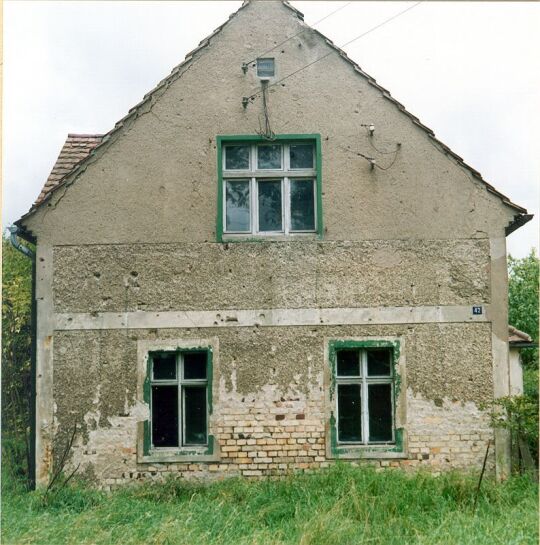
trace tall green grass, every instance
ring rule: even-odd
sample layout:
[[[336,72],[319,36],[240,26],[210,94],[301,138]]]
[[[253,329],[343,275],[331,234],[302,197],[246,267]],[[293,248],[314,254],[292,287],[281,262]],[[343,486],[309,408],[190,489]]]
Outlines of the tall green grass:
[[[378,473],[371,469],[338,464],[330,469],[312,474],[298,474],[278,480],[251,481],[231,479],[208,485],[197,484],[177,479],[125,488],[109,494],[89,489],[75,482],[52,496],[37,492],[27,492],[21,479],[3,471],[2,544],[97,544],[222,545],[287,544],[315,545],[400,544],[436,545],[471,544],[537,545],[538,541],[537,514],[537,487],[524,477],[517,477],[499,485],[488,479],[484,481],[476,513],[472,512],[477,476],[454,473],[435,477],[422,473],[408,475],[396,469]]]

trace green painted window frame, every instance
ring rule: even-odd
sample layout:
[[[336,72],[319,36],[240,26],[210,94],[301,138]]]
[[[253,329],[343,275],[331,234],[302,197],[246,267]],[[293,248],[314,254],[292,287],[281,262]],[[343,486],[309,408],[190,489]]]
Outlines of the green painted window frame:
[[[330,405],[329,428],[329,444],[328,454],[334,458],[401,458],[406,457],[404,451],[404,429],[396,427],[396,418],[397,400],[401,392],[401,377],[398,371],[398,365],[400,353],[400,340],[354,340],[328,340],[329,386],[329,401]],[[382,444],[373,443],[363,444],[354,444],[338,443],[337,421],[335,415],[335,409],[337,398],[336,392],[337,388],[337,351],[342,350],[364,350],[371,348],[389,348],[392,354],[391,358],[393,383],[393,394],[392,398],[394,435],[395,441]]]
[[[217,242],[234,242],[267,241],[276,240],[275,238],[261,235],[257,236],[252,234],[229,236],[224,232],[223,225],[224,221],[223,212],[223,160],[222,156],[224,145],[234,143],[244,143],[248,144],[259,143],[271,143],[276,142],[285,143],[297,141],[313,141],[315,145],[315,181],[316,197],[315,201],[316,211],[316,229],[312,234],[321,241],[323,234],[322,176],[322,163],[321,140],[320,134],[278,134],[271,141],[260,135],[219,135],[216,140],[217,156],[217,174],[218,178],[216,236]],[[277,240],[289,240],[299,235],[290,234],[288,235],[278,235]]]
[[[215,451],[215,437],[210,433],[210,418],[212,414],[213,404],[213,350],[211,346],[195,346],[187,348],[179,348],[175,350],[165,349],[161,350],[157,348],[148,351],[146,361],[146,374],[143,389],[143,399],[149,408],[149,419],[144,421],[143,440],[143,457],[142,462],[179,461],[183,458],[198,459],[209,458],[213,460]],[[207,392],[207,445],[196,446],[160,447],[151,448],[151,413],[152,356],[157,353],[166,353],[185,354],[195,352],[206,352]]]

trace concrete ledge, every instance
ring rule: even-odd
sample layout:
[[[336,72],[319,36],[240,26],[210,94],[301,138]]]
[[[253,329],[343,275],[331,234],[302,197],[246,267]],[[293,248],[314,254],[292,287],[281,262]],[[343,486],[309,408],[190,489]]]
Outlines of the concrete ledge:
[[[490,304],[478,304],[482,306],[482,314],[473,315],[472,306],[423,306],[344,308],[263,309],[257,310],[239,310],[221,309],[209,311],[185,311],[151,312],[145,311],[121,313],[106,312],[102,313],[78,313],[54,314],[54,330],[144,329],[151,328],[202,328],[225,327],[339,325],[391,324],[406,323],[437,323],[490,322]]]

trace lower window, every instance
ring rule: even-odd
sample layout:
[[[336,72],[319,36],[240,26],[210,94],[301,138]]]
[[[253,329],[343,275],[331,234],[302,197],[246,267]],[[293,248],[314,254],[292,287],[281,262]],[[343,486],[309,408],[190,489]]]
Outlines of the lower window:
[[[178,352],[154,352],[150,354],[151,362],[151,397],[150,401],[151,419],[151,447],[158,448],[193,446],[204,446],[208,444],[208,402],[209,352],[204,350],[187,350]]]
[[[335,357],[334,379],[335,387],[335,417],[338,444],[348,445],[386,444],[395,442],[394,409],[394,385],[392,355],[392,348],[345,348],[336,350]]]

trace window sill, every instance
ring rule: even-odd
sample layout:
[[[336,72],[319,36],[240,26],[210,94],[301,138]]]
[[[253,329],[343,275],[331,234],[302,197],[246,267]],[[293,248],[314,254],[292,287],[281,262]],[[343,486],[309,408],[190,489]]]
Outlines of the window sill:
[[[329,458],[340,459],[407,459],[408,457],[407,453],[401,450],[396,450],[396,447],[388,446],[381,448],[367,446],[357,447],[345,447],[339,446],[332,449],[328,456]]]
[[[327,444],[327,457],[335,459],[373,459],[377,460],[386,459],[408,459],[408,454],[403,439],[402,432],[399,428],[396,432],[396,442],[389,444],[372,444],[368,445],[358,444],[337,444],[333,441]]]
[[[158,463],[174,463],[197,462],[207,462],[220,461],[220,455],[219,446],[214,436],[209,436],[209,444],[204,446],[162,448],[151,448],[147,450],[144,447],[143,433],[140,432],[137,453],[137,463],[147,463],[151,464]],[[140,427],[142,432],[143,426]]]
[[[235,242],[273,242],[277,241],[282,242],[289,242],[295,240],[319,240],[322,238],[317,232],[305,232],[303,233],[276,234],[268,235],[241,234],[227,233],[223,233],[220,242],[224,243]]]
[[[219,453],[210,454],[208,448],[199,450],[193,449],[176,449],[166,450],[156,449],[150,450],[148,454],[138,457],[138,463],[154,463],[205,462],[220,461]]]

